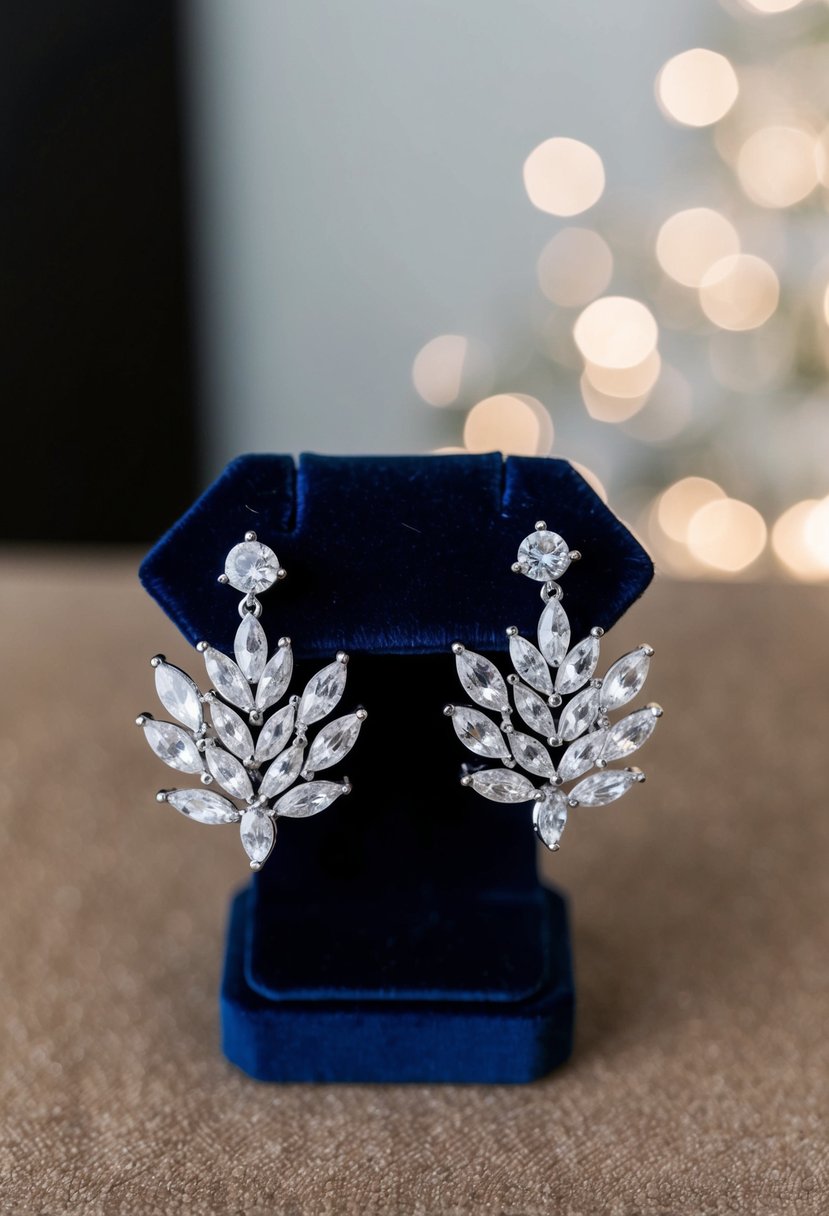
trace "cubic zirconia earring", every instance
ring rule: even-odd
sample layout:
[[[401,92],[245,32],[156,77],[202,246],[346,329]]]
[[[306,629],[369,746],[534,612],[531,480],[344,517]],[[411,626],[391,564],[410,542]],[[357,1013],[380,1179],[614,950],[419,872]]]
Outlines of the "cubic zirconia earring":
[[[607,805],[646,778],[639,768],[628,767],[607,768],[610,762],[627,758],[648,740],[663,709],[652,703],[611,724],[608,714],[636,698],[645,682],[653,649],[644,644],[613,663],[602,680],[594,678],[603,630],[597,626],[571,649],[571,627],[563,606],[559,578],[580,555],[541,520],[522,542],[511,570],[543,584],[540,591],[544,606],[539,620],[536,645],[520,636],[516,626],[506,629],[514,672],[505,679],[491,661],[456,642],[453,646],[460,683],[473,701],[484,709],[501,713],[497,725],[487,714],[470,707],[445,706],[460,741],[477,756],[501,761],[502,768],[467,769],[460,782],[493,801],[508,803],[533,802],[533,825],[546,847],[557,851],[570,807]],[[512,686],[514,707],[524,724],[544,742],[513,727],[507,686]],[[583,778],[565,795],[560,787],[579,778]],[[545,784],[535,785],[516,765]],[[562,706],[568,700],[555,721],[551,711]],[[600,771],[585,776],[593,766]]]
[[[345,689],[348,656],[343,652],[308,681],[301,696],[293,696],[280,708],[274,708],[288,690],[293,670],[291,640],[283,636],[269,659],[267,638],[259,620],[263,608],[257,596],[286,576],[274,552],[248,531],[243,542],[230,549],[220,581],[244,593],[238,608],[241,619],[234,641],[235,662],[204,641],[197,644],[213,688],[204,695],[190,677],[159,654],[152,659],[157,694],[164,707],[182,726],[143,713],[136,719],[154,753],[174,770],[199,775],[204,786],[215,781],[230,797],[203,788],[163,790],[156,796],[193,820],[207,824],[240,823],[241,840],[252,869],[259,870],[273,848],[278,817],[305,818],[322,811],[351,788],[346,777],[339,782],[315,780],[315,774],[339,763],[355,744],[367,712],[361,708],[324,726],[305,753],[308,727],[326,717],[339,702]],[[203,717],[207,705],[210,723]]]

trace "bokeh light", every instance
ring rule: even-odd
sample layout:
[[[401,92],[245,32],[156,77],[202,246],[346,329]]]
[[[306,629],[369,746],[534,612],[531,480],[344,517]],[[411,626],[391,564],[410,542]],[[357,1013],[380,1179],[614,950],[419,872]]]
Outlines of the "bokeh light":
[[[553,215],[564,217],[576,215],[593,206],[601,196],[605,185],[605,173],[601,158],[591,146],[572,138],[555,137],[546,140],[535,148],[526,159],[523,169],[524,184],[530,201],[540,210]]]
[[[657,99],[666,116],[683,125],[701,127],[715,123],[725,115],[736,101],[739,91],[739,83],[733,67],[725,56],[706,48],[694,48],[676,55],[666,62],[657,77],[656,86]]]
[[[632,368],[644,362],[655,348],[658,340],[658,327],[651,311],[638,300],[620,296],[601,297],[588,305],[577,319],[573,332],[576,343],[586,362],[608,368]]]
[[[725,499],[725,491],[712,480],[696,476],[690,476],[678,480],[661,494],[656,504],[656,518],[659,526],[666,536],[675,541],[686,543],[688,538],[688,530],[691,519],[700,508],[712,502]]]
[[[765,548],[767,536],[766,524],[759,512],[748,503],[730,498],[717,498],[699,507],[688,522],[687,541],[690,554],[710,569],[729,574],[736,574],[748,568],[757,560]]]
[[[658,260],[664,272],[677,282],[690,287],[699,287],[706,273],[714,263],[725,257],[740,252],[740,239],[736,230],[726,217],[717,211],[706,207],[695,207],[678,212],[667,219],[662,225],[657,236],[656,251]]]
[[[631,397],[621,397],[602,392],[590,381],[585,370],[580,379],[579,386],[583,402],[589,415],[597,421],[616,423],[622,422],[628,419],[641,409],[647,399],[647,394]]]
[[[821,516],[825,503],[811,498],[795,503],[783,512],[775,523],[771,535],[771,545],[775,556],[788,574],[797,579],[805,581],[817,581],[829,578],[829,520],[825,520],[826,534],[821,538]]]
[[[711,266],[704,276],[699,289],[700,304],[707,318],[722,329],[739,331],[755,328],[763,324],[775,311],[779,297],[779,283],[773,268],[764,260],[754,255],[736,254],[719,260]]]
[[[494,395],[478,402],[467,415],[463,437],[466,448],[471,452],[501,451],[506,455],[547,455],[552,447],[554,435],[553,424],[548,412],[537,399],[526,394],[510,393]]]
[[[747,10],[765,15],[772,15],[788,11],[798,6],[803,0],[739,0],[743,7]]]
[[[805,528],[805,539],[812,552],[825,569],[829,570],[829,496],[815,505],[807,518]]]
[[[805,199],[818,184],[818,147],[814,134],[796,126],[770,125],[761,128],[748,137],[740,149],[737,159],[736,170],[741,186],[748,197],[758,205],[770,208],[783,208],[791,206]]]
[[[455,403],[460,395],[464,365],[469,347],[468,340],[462,336],[446,334],[436,337],[424,345],[413,360],[412,379],[416,390],[425,402],[434,406],[446,406]]]
[[[537,263],[538,282],[542,292],[550,301],[565,307],[579,307],[592,300],[606,289],[613,274],[613,256],[607,242],[594,230],[577,227],[567,227],[556,234],[543,249]]]

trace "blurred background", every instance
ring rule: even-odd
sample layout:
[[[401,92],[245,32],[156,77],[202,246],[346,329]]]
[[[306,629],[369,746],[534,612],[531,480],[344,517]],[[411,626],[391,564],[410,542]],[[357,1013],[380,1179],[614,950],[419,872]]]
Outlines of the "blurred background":
[[[466,450],[562,456],[572,460],[651,550],[661,570],[676,577],[826,581],[829,573],[829,10],[826,0],[607,0],[389,4],[387,0],[189,0],[183,4],[44,0],[7,12],[3,217],[6,458],[1,518],[6,539],[143,542],[156,538],[233,455],[243,451],[418,452]]]

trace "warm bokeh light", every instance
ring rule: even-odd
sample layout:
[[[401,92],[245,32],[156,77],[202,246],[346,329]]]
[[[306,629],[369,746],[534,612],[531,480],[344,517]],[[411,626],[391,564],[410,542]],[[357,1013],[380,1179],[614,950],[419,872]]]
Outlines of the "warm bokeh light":
[[[721,328],[736,331],[755,328],[763,324],[775,311],[779,297],[779,284],[776,274],[769,264],[757,256],[746,254],[736,254],[719,260],[706,272],[699,289],[700,304],[707,318]]]
[[[581,213],[595,204],[604,190],[605,174],[601,159],[594,149],[581,141],[564,137],[553,137],[538,145],[526,159],[523,169],[524,184],[531,202],[540,210],[553,215],[567,217]]]
[[[537,274],[541,291],[552,302],[567,307],[582,306],[601,294],[609,284],[613,271],[613,256],[605,240],[592,229],[568,227],[556,234],[544,248],[538,259]]]
[[[740,0],[741,5],[748,10],[765,15],[771,15],[788,11],[798,6],[803,0]]]
[[[764,550],[767,537],[766,525],[760,513],[750,504],[732,498],[717,498],[699,507],[688,522],[687,541],[690,554],[710,569],[726,573],[737,573],[746,569],[755,562]]]
[[[698,287],[712,265],[724,257],[738,253],[740,249],[740,239],[734,226],[719,212],[707,207],[696,207],[678,212],[667,219],[662,225],[657,236],[656,251],[658,260],[663,270],[674,280],[688,287]]]
[[[576,344],[587,362],[607,368],[632,368],[644,362],[655,348],[658,340],[658,327],[650,310],[638,300],[620,296],[610,296],[596,300],[587,306],[577,320],[573,331]]]
[[[814,135],[804,129],[792,126],[770,125],[757,130],[743,143],[738,155],[736,169],[741,186],[748,197],[759,205],[770,208],[783,208],[791,206],[806,198],[818,184],[818,147]]]
[[[436,337],[424,345],[415,357],[412,368],[412,379],[416,390],[423,400],[434,406],[446,406],[455,403],[460,395],[464,366],[469,348],[468,340],[462,336],[446,334]]]
[[[807,518],[805,528],[805,539],[811,551],[827,571],[829,571],[829,496],[816,504]]]
[[[466,417],[463,438],[467,450],[473,452],[501,451],[505,454],[520,455],[547,455],[552,447],[554,435],[552,421],[548,412],[538,400],[526,394],[509,393],[491,396],[477,403]]]
[[[689,522],[698,510],[709,503],[726,498],[724,490],[712,480],[695,476],[690,476],[677,481],[662,493],[657,502],[656,509],[656,519],[661,530],[671,539],[680,542],[687,542]]]
[[[823,297],[823,314],[825,322],[829,325],[829,285],[826,286]]]
[[[805,581],[816,581],[829,578],[829,526],[827,526],[824,544],[821,544],[820,531],[823,503],[818,500],[808,499],[796,503],[783,512],[774,525],[771,535],[771,545],[776,558],[792,577]]]
[[[603,393],[592,384],[585,371],[581,376],[579,384],[582,399],[589,415],[597,421],[616,423],[622,422],[628,419],[641,409],[647,399],[647,395],[643,394],[637,397],[619,397]]]
[[[620,368],[609,368],[586,361],[584,371],[584,377],[594,389],[605,396],[617,398],[644,398],[654,386],[659,376],[661,368],[661,357],[655,348],[641,363],[632,367]]]
[[[454,455],[467,454],[467,448],[455,446],[446,446],[433,449],[430,454],[439,455]]]
[[[719,53],[703,48],[693,48],[669,59],[661,69],[656,82],[656,95],[662,109],[667,116],[684,125],[700,127],[715,123],[725,115],[737,99],[739,88],[737,76],[729,60]]]

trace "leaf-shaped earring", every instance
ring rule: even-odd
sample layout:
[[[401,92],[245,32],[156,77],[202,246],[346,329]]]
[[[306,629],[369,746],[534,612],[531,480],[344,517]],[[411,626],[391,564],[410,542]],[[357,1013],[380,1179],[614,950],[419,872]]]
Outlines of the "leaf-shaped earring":
[[[492,800],[505,803],[532,803],[535,832],[548,848],[557,850],[571,807],[607,805],[646,778],[637,767],[608,768],[609,762],[627,758],[647,741],[663,711],[656,703],[634,711],[612,725],[608,715],[636,697],[644,684],[653,650],[645,644],[614,662],[603,679],[595,678],[603,630],[595,626],[587,637],[572,646],[570,623],[562,604],[562,590],[557,580],[581,554],[569,548],[563,539],[538,520],[534,531],[522,541],[512,570],[540,583],[543,606],[537,629],[537,645],[521,637],[516,626],[506,630],[514,673],[505,679],[491,661],[456,642],[453,647],[460,684],[481,709],[449,705],[445,709],[461,742],[478,757],[501,761],[501,768],[465,765],[461,784]],[[542,740],[516,728],[512,721],[513,708],[524,725]],[[501,714],[496,723],[483,710]],[[560,787],[576,780],[567,794]],[[510,705],[508,687],[512,688],[514,705]],[[561,710],[556,722],[552,710]]]
[[[188,675],[158,655],[151,660],[159,701],[177,722],[157,721],[147,712],[135,719],[155,754],[172,768],[187,774],[199,774],[204,787],[214,782],[225,791],[221,794],[205,788],[161,790],[156,797],[199,823],[239,823],[242,843],[253,870],[259,870],[274,847],[277,817],[306,818],[323,810],[351,788],[347,778],[340,781],[316,780],[316,774],[341,762],[354,745],[367,715],[363,707],[328,724],[318,732],[306,754],[309,726],[327,717],[339,702],[345,689],[348,657],[344,652],[309,680],[302,693],[276,708],[288,691],[294,666],[290,639],[283,636],[269,659],[267,638],[260,622],[262,606],[257,596],[286,576],[274,552],[250,532],[229,553],[219,582],[244,593],[238,609],[242,620],[235,637],[233,660],[205,642],[198,643],[212,687],[205,695]]]

